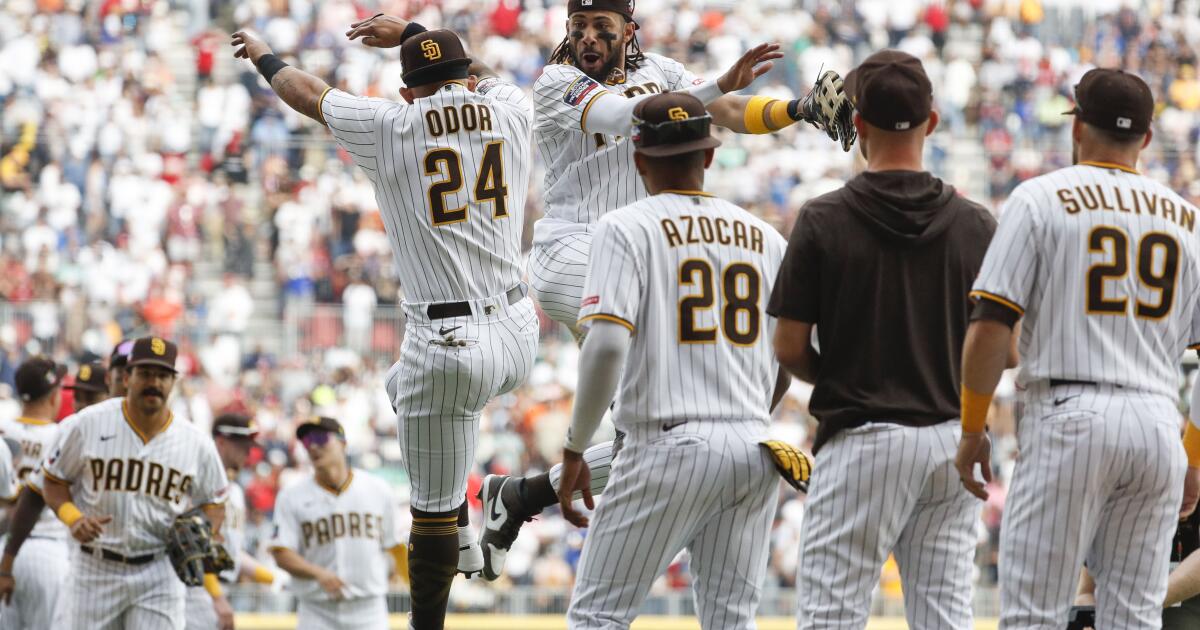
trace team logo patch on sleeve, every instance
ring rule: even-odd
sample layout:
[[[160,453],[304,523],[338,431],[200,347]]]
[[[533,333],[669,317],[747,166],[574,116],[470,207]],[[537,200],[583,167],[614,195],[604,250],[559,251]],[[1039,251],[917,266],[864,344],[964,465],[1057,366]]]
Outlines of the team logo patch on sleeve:
[[[600,297],[597,295],[585,298],[581,303],[581,307],[585,307],[598,304],[600,301]]]
[[[571,83],[567,88],[564,97],[564,103],[572,106],[576,106],[583,102],[586,96],[599,87],[598,83],[590,78],[585,76],[581,76]]]

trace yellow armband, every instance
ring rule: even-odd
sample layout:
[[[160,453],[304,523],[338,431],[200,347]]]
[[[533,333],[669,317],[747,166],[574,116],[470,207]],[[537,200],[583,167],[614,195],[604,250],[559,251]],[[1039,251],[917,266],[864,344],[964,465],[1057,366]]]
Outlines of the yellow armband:
[[[254,582],[262,584],[272,584],[275,580],[275,574],[270,570],[265,567],[260,565],[253,570],[251,578]]]
[[[983,432],[986,428],[987,416],[993,397],[993,393],[985,394],[974,391],[964,384],[961,388],[961,419],[963,432],[976,433]]]
[[[223,594],[223,592],[217,575],[212,573],[205,573],[203,580],[203,585],[205,589],[213,599],[220,598]]]
[[[1200,428],[1197,428],[1191,421],[1187,421],[1183,441],[1188,460],[1188,466],[1194,468],[1200,468]]]
[[[84,516],[73,502],[68,501],[62,504],[57,511],[58,518],[69,528]]]
[[[749,134],[766,134],[789,126],[797,122],[789,117],[787,103],[778,99],[764,96],[753,96],[747,104],[744,115],[744,123]]]

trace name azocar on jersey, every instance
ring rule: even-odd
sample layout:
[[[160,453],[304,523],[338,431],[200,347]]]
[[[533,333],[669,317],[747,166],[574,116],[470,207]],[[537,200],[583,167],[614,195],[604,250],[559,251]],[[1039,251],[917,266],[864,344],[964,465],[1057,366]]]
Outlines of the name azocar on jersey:
[[[759,253],[763,252],[763,233],[757,226],[748,226],[740,220],[728,221],[724,218],[711,219],[707,216],[694,217],[690,215],[680,215],[676,221],[671,218],[663,218],[660,223],[669,246],[676,247],[686,244],[707,244],[718,243],[722,245],[731,245]]]
[[[112,491],[141,493],[178,504],[188,497],[193,483],[193,476],[185,474],[177,469],[154,462],[147,462],[137,459],[115,458],[110,459],[92,458],[90,462],[91,481],[93,491]]]

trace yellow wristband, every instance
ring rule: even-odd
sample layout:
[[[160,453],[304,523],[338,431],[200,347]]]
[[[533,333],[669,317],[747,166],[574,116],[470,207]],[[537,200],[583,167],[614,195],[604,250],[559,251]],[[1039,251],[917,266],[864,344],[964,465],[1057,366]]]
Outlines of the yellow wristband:
[[[1189,467],[1196,468],[1200,468],[1200,428],[1197,428],[1191,421],[1187,421],[1183,439],[1184,448],[1187,453],[1188,463]]]
[[[961,388],[961,419],[963,432],[977,433],[985,431],[988,413],[993,397],[992,393],[984,394],[974,391],[964,384]]]
[[[744,123],[749,134],[763,134],[770,133],[771,129],[767,127],[765,120],[765,111],[768,105],[776,100],[772,98],[763,96],[753,96],[747,104],[744,114]]]
[[[223,592],[218,578],[216,574],[206,573],[203,579],[203,585],[205,589],[214,599],[222,596]]]
[[[275,576],[273,572],[265,567],[259,566],[253,570],[252,576],[252,580],[257,583],[266,584],[270,584],[274,582]]]
[[[773,106],[769,106],[770,110],[770,121],[775,130],[780,130],[793,124],[798,121],[792,119],[788,112],[788,102],[772,98]]]
[[[68,501],[62,504],[57,511],[58,518],[66,525],[70,527],[84,516],[73,502]]]

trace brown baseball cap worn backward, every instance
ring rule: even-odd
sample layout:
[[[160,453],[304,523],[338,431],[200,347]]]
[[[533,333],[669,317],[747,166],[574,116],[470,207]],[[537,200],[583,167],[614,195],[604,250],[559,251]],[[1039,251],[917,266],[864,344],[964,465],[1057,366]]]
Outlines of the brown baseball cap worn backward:
[[[844,82],[844,91],[864,120],[873,126],[886,131],[904,131],[914,128],[927,120],[932,110],[932,85],[919,59],[901,51],[888,49],[874,53],[846,75]]]
[[[218,416],[213,422],[212,433],[214,437],[221,436],[232,439],[252,441],[258,436],[258,429],[253,419],[246,415],[238,413],[226,413]]]
[[[140,365],[161,367],[176,372],[175,366],[177,355],[177,348],[175,344],[167,340],[157,337],[143,337],[134,341],[129,353],[127,365],[130,369]]]
[[[1094,68],[1086,73],[1075,87],[1076,108],[1064,113],[1075,115],[1082,121],[1099,129],[1116,134],[1134,136],[1144,135],[1150,130],[1155,105],[1150,87],[1138,76],[1115,69]]]
[[[107,372],[101,363],[97,362],[84,363],[80,365],[75,377],[73,384],[66,387],[66,389],[99,393],[104,393],[108,392]]]
[[[24,403],[40,399],[61,383],[67,371],[66,367],[58,364],[48,357],[41,355],[37,355],[29,358],[18,366],[14,376],[14,386],[19,397]]]
[[[568,15],[583,11],[607,11],[617,13],[621,15],[627,20],[636,24],[634,18],[635,0],[569,0],[568,5]]]
[[[676,155],[718,147],[721,143],[711,135],[712,118],[698,99],[690,95],[682,93],[664,93],[652,96],[638,103],[634,109],[633,140],[636,152],[646,156],[659,157]]]
[[[425,31],[410,37],[401,45],[402,79],[409,88],[442,81],[467,78],[471,59],[467,57],[461,40],[454,32],[443,29]]]
[[[308,433],[314,430],[322,430],[333,433],[341,439],[345,440],[345,433],[344,429],[337,420],[330,417],[319,416],[311,418],[298,426],[296,430],[297,439],[302,439]]]

